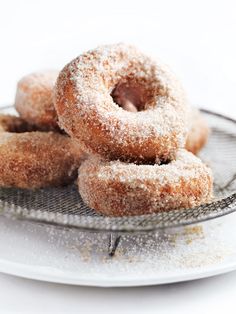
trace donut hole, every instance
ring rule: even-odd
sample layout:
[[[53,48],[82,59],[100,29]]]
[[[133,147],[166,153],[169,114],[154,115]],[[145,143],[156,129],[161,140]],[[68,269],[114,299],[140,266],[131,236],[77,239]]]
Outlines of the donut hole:
[[[0,132],[17,133],[23,133],[40,131],[43,132],[55,131],[55,129],[52,130],[50,127],[43,126],[45,127],[40,127],[36,125],[30,124],[20,117],[12,115],[8,115],[2,114],[0,116]],[[65,131],[61,130],[58,127],[58,133],[62,134],[66,134]]]
[[[150,87],[148,90],[146,82],[139,82],[134,80],[134,81],[130,80],[132,81],[121,82],[116,85],[111,94],[111,96],[116,104],[120,107],[127,111],[133,112],[137,112],[146,110],[150,105],[151,102],[152,104],[153,97],[153,93],[150,93]]]
[[[19,117],[11,115],[6,115],[2,114],[1,116],[0,114],[0,132],[19,133],[23,133],[32,131],[36,130],[34,129],[36,128],[30,125],[25,121]]]
[[[20,124],[16,123],[15,124],[9,125],[7,130],[6,131],[10,133],[23,133],[30,132],[32,131],[32,127],[31,129],[26,123],[24,124],[25,123]]]
[[[169,159],[165,160],[161,160],[156,158],[157,159],[149,160],[138,164],[145,165],[153,165],[151,166],[157,165],[161,166],[163,165],[167,165],[172,161]]]
[[[148,165],[153,166],[157,165],[161,166],[163,165],[167,165],[173,161],[170,159],[164,159],[155,158],[142,160],[130,159],[122,158],[122,156],[119,160],[119,161],[127,163],[127,162],[136,164],[137,165]]]

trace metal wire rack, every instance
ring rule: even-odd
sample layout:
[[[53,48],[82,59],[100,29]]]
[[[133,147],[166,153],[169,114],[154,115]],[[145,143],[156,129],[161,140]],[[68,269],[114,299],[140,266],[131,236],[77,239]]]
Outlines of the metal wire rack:
[[[175,210],[154,214],[131,217],[121,217],[115,218],[98,215],[84,204],[79,194],[75,184],[65,187],[51,188],[36,190],[24,190],[9,188],[0,188],[0,214],[9,217],[16,219],[22,219],[65,227],[71,227],[96,232],[109,232],[113,234],[110,239],[109,251],[112,256],[119,241],[119,236],[114,237],[114,233],[121,234],[125,232],[133,233],[153,231],[161,229],[187,225],[204,221],[225,215],[234,212],[236,207],[236,121],[232,119],[219,114],[204,110],[202,111],[211,128],[211,134],[208,143],[199,156],[212,168],[214,176],[214,192],[215,198],[211,203],[194,208],[179,210]],[[13,111],[13,107],[5,107],[1,112],[8,113]]]

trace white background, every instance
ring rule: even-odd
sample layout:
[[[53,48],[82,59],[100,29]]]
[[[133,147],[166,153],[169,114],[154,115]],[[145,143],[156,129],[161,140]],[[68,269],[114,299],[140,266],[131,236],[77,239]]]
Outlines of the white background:
[[[4,1],[0,0],[0,105],[13,103],[16,83],[21,76],[35,70],[50,68],[60,68],[83,51],[105,43],[125,42],[134,44],[154,56],[159,56],[172,67],[182,81],[191,102],[196,105],[225,113],[236,118],[236,74],[236,4],[232,1],[212,1],[208,0],[188,1],[150,1],[146,0],[138,1],[90,1],[86,0],[80,1],[49,1]],[[235,313],[236,301],[235,297],[236,285],[236,272],[226,275],[201,281],[156,287],[129,289],[104,289],[73,287],[49,284],[0,275],[0,313],[141,313],[194,313],[214,311],[216,313]]]

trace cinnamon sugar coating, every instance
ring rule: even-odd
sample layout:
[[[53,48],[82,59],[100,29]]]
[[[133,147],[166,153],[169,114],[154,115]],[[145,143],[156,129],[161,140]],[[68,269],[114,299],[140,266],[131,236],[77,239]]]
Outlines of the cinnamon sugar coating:
[[[167,164],[160,165],[156,164],[152,165],[139,165],[132,163],[125,163],[118,161],[105,161],[92,157],[84,162],[80,168],[78,180],[78,185],[81,196],[85,203],[91,208],[100,213],[110,216],[127,216],[149,214],[173,209],[188,208],[194,207],[210,201],[212,196],[212,174],[210,169],[200,161],[201,160],[188,151],[182,149],[177,152],[175,160]]]
[[[189,117],[190,129],[187,138],[185,148],[189,151],[195,154],[196,154],[203,148],[207,141],[209,136],[210,130],[203,116],[200,111],[196,108],[192,108],[190,112],[190,119]]]
[[[44,132],[36,131],[28,132],[27,123],[20,118],[8,115],[0,115],[0,187],[14,187],[30,189],[52,186],[64,185],[72,181],[76,178],[79,165],[83,156],[81,149],[68,136],[53,132]]]
[[[51,130],[58,129],[57,119],[57,115],[54,107],[53,100],[53,88],[57,77],[59,72],[55,71],[45,71],[43,72],[38,72],[32,73],[23,77],[18,83],[17,88],[15,99],[15,107],[21,117],[31,124],[42,130]]]
[[[60,72],[55,88],[54,104],[57,112],[60,126],[72,137],[74,137],[86,152],[99,155],[107,159],[121,159],[125,161],[140,161],[153,162],[157,157],[161,160],[168,160],[174,157],[176,150],[185,145],[187,133],[187,117],[188,107],[184,92],[179,82],[166,66],[159,61],[155,62],[141,53],[134,47],[121,44],[102,46],[81,55],[72,61]],[[124,110],[119,102],[124,95],[131,104],[135,104],[137,111],[133,110],[128,111]]]

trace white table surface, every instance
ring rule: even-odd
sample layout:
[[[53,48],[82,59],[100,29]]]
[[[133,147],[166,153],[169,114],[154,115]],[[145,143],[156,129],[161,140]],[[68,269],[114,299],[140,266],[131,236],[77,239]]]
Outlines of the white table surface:
[[[235,92],[236,80],[236,46],[235,41],[236,29],[235,8],[234,1],[164,1],[128,1],[122,0],[118,2],[104,1],[50,1],[46,0],[36,1],[19,1],[9,0],[0,2],[0,99],[1,105],[13,103],[16,83],[21,76],[29,72],[44,68],[60,68],[82,51],[103,43],[111,43],[122,41],[135,44],[145,51],[160,57],[173,68],[183,82],[192,103],[236,117],[236,96]],[[236,271],[219,277],[178,284],[143,288],[107,289],[78,287],[38,282],[0,274],[0,313],[144,313],[198,313],[202,312],[227,313],[235,313],[236,301],[235,295],[236,287]]]

